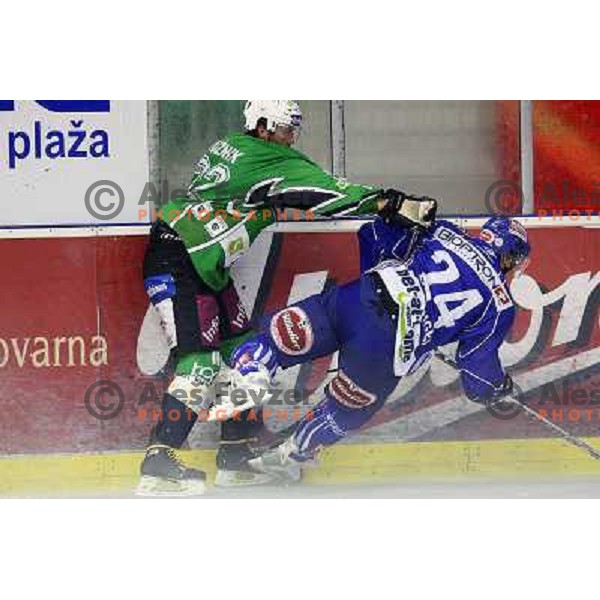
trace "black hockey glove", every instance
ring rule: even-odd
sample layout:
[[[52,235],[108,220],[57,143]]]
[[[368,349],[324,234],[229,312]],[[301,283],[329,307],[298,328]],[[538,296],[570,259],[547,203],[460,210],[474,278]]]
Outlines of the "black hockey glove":
[[[499,387],[495,388],[493,392],[485,396],[469,396],[469,399],[475,402],[492,405],[506,397],[511,395],[514,389],[514,384],[512,379],[509,374],[506,374],[503,381]]]
[[[437,200],[427,197],[420,197],[408,195],[400,191],[392,189],[384,190],[382,197],[386,202],[384,206],[379,213],[387,225],[396,225],[402,227],[412,227],[417,226],[423,229],[428,229],[434,224],[437,208]]]
[[[499,400],[507,396],[511,395],[514,389],[514,383],[512,379],[509,374],[506,374],[501,386],[495,390],[492,396],[492,401]]]

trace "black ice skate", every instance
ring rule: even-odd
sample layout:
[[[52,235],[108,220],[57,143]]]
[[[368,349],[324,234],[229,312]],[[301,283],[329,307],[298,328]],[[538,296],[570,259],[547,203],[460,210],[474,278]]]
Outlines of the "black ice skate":
[[[174,448],[164,445],[156,444],[148,447],[146,454],[141,466],[141,478],[136,491],[136,495],[145,496],[195,496],[204,495],[206,474],[202,471],[184,466],[179,459]]]

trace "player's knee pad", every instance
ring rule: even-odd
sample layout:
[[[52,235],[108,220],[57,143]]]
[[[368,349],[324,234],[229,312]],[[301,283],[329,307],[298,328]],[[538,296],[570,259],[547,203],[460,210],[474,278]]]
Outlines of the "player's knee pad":
[[[315,332],[312,319],[302,306],[290,306],[280,311],[271,317],[268,327],[268,331],[273,342],[278,351],[284,356],[297,357],[308,355],[313,348],[315,341]]]
[[[335,423],[341,431],[348,432],[359,428],[368,421],[383,404],[385,399],[361,387],[346,374],[340,370],[335,378],[326,387],[325,392],[329,405],[328,411],[334,416]]]
[[[336,296],[337,289],[329,293],[312,296],[295,305],[286,308],[265,319],[262,323],[261,328],[270,338],[277,352],[278,360],[283,367],[289,367],[306,361],[310,359],[330,354],[338,349],[338,338],[334,328]]]
[[[343,370],[339,370],[337,375],[328,385],[326,391],[328,396],[344,408],[354,410],[363,410],[371,407],[377,403],[377,395],[368,391],[360,386],[347,375]]]
[[[144,281],[144,287],[151,301],[159,316],[162,327],[166,335],[169,348],[174,349],[177,345],[177,337],[174,310],[174,300],[176,293],[175,281],[170,273],[167,273],[148,277]]]

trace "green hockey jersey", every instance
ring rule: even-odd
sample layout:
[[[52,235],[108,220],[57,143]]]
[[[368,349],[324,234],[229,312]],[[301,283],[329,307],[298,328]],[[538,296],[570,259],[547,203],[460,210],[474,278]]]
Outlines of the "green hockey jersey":
[[[222,290],[229,280],[229,267],[246,252],[261,231],[285,215],[286,220],[297,218],[305,220],[320,216],[334,217],[344,215],[375,214],[376,203],[381,191],[368,186],[353,184],[331,175],[304,154],[292,148],[265,141],[246,134],[237,133],[215,142],[198,162],[189,190],[188,197],[175,199],[166,204],[159,213],[159,217],[176,231],[186,246],[196,270],[204,281],[215,291]]]

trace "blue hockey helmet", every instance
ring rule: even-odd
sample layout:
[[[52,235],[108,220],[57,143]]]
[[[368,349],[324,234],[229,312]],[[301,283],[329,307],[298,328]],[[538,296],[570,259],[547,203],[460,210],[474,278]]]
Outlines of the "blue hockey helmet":
[[[486,221],[481,230],[480,238],[489,244],[495,253],[501,256],[506,255],[510,257],[513,267],[517,267],[524,264],[531,250],[528,240],[527,232],[524,226],[518,221],[505,216],[494,216]]]

